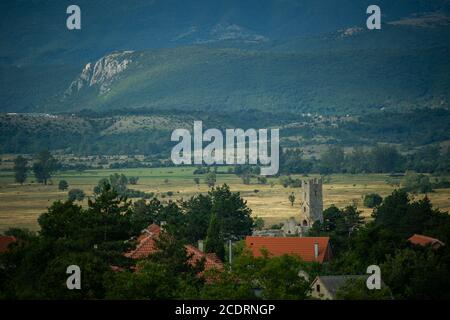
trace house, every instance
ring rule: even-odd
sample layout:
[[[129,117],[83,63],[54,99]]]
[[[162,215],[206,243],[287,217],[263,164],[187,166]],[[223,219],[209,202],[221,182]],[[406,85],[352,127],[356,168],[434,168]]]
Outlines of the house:
[[[328,300],[332,300],[336,299],[336,295],[339,289],[343,287],[348,281],[357,280],[361,280],[366,281],[369,275],[334,275],[330,276],[317,276],[311,285],[311,297],[319,299]],[[382,280],[381,282],[381,286],[386,287]]]
[[[161,227],[155,224],[152,224],[143,230],[137,240],[137,245],[135,249],[123,254],[127,257],[134,259],[141,259],[145,258],[154,253],[158,250],[156,243],[161,233]],[[190,258],[189,262],[193,265],[195,265],[201,261],[204,257],[205,265],[205,270],[209,270],[213,269],[222,270],[223,268],[223,264],[221,260],[213,253],[206,253],[202,250],[191,245],[185,245],[186,253]]]
[[[317,262],[322,263],[331,260],[333,256],[330,244],[329,237],[262,237],[246,236],[246,246],[253,254],[256,258],[262,256],[262,250],[266,249],[269,253],[269,255],[278,256],[286,254],[298,255],[303,261],[310,262]]]
[[[412,243],[412,244],[424,246],[430,245],[433,249],[437,249],[445,245],[445,244],[438,239],[419,234],[415,234],[409,238],[408,241]]]
[[[185,245],[185,248],[188,256],[190,256],[190,262],[193,266],[199,262],[204,258],[205,259],[205,263],[204,268],[206,270],[216,269],[217,270],[222,270],[223,268],[223,264],[221,260],[217,257],[215,253],[205,253],[199,249],[194,246],[190,245]]]
[[[160,237],[161,229],[157,224],[152,224],[140,232],[142,233],[137,240],[137,245],[135,249],[131,251],[124,254],[126,257],[134,259],[141,259],[147,257],[153,253],[157,250],[156,244],[156,240]]]
[[[16,242],[16,238],[13,236],[0,236],[0,253],[3,253],[8,251],[10,244],[14,243]]]

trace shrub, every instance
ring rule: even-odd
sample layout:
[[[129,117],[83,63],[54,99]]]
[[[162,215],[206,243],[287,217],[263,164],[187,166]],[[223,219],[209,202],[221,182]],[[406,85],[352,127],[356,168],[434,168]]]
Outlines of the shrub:
[[[373,193],[374,194],[369,194],[364,197],[364,206],[369,208],[373,208],[381,204],[383,199],[382,198],[380,195]]]
[[[60,180],[58,185],[58,189],[63,191],[68,189],[69,185],[67,181],[65,180]]]
[[[85,194],[83,190],[79,189],[72,189],[68,192],[68,196],[69,200],[74,201],[83,201],[85,197]]]

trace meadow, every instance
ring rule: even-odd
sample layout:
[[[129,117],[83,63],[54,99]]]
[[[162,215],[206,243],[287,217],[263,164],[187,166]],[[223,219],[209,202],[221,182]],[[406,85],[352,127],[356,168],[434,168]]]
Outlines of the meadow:
[[[69,184],[69,189],[76,188],[82,189],[88,197],[93,196],[93,188],[101,178],[107,177],[114,173],[122,173],[129,177],[134,176],[140,177],[137,185],[129,185],[130,188],[154,193],[160,200],[164,201],[186,199],[198,193],[206,193],[210,189],[204,182],[204,175],[193,175],[194,167],[180,167],[176,168],[156,168],[87,170],[83,172],[71,171],[59,172],[52,177],[52,185],[43,185],[32,182],[35,178],[31,175],[23,186],[14,182],[13,171],[0,171],[0,233],[12,227],[28,228],[32,230],[38,230],[37,218],[55,201],[67,199],[67,191],[58,191],[58,181],[65,179]],[[232,191],[240,192],[255,216],[263,218],[268,228],[273,224],[283,222],[286,218],[298,216],[300,205],[300,188],[284,188],[279,182],[279,178],[270,178],[266,185],[257,184],[256,179],[252,179],[251,184],[245,186],[240,178],[233,174],[219,173],[217,177],[217,185],[225,183],[229,185]],[[327,177],[324,183],[324,209],[333,204],[339,207],[355,204],[366,218],[370,218],[373,209],[365,208],[362,203],[364,195],[370,193],[377,193],[384,197],[392,192],[396,187],[389,183],[389,176],[385,174],[337,174]],[[445,211],[450,211],[450,189],[439,189],[428,195],[435,207]],[[293,207],[289,201],[288,197],[292,192],[297,196]],[[200,185],[195,185],[194,177],[200,178]],[[424,197],[423,193],[411,196],[417,198]],[[87,206],[87,198],[82,204]],[[310,176],[301,178],[313,178],[314,174]]]

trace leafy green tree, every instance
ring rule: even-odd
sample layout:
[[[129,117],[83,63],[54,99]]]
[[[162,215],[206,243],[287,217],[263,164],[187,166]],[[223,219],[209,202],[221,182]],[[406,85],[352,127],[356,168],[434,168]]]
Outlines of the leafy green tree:
[[[68,199],[71,201],[83,201],[85,197],[85,194],[83,190],[75,188],[76,189],[73,189],[69,190],[68,195]]]
[[[422,234],[426,227],[439,213],[438,211],[433,209],[431,203],[427,197],[411,203],[408,194],[403,190],[395,190],[392,194],[385,198],[382,204],[374,210],[375,223],[391,231],[401,237],[405,239],[416,233]]]
[[[241,176],[242,181],[244,185],[249,185],[251,181],[251,176],[249,174],[245,174]]]
[[[402,171],[402,165],[404,162],[403,158],[395,147],[391,146],[383,145],[379,145],[372,149],[369,155],[372,169],[372,172],[380,173],[385,172],[395,172]]]
[[[135,230],[132,228],[133,224],[131,222],[132,213],[131,208],[131,202],[118,194],[116,190],[112,188],[110,184],[105,184],[101,193],[95,196],[93,200],[89,199],[87,214],[92,216],[95,222],[94,227],[90,232],[98,241],[101,241],[127,239],[139,232],[141,230]]]
[[[289,149],[281,152],[280,157],[280,172],[283,174],[305,174],[311,171],[312,167],[312,163],[304,159],[303,155],[303,151],[300,149]]]
[[[401,246],[407,242],[397,234],[382,226],[377,225],[373,222],[369,222],[355,232],[351,234],[344,246],[337,248],[333,244],[333,252],[336,256],[332,263],[331,269],[340,274],[362,274],[366,272],[367,266],[374,264],[381,265],[386,259],[387,255],[392,254]]]
[[[392,294],[390,290],[387,286],[383,286],[379,289],[373,290],[368,290],[366,283],[366,279],[348,279],[344,285],[337,290],[336,295],[336,299],[341,300],[388,300],[392,299]]]
[[[433,187],[431,182],[430,181],[429,177],[423,174],[418,174],[412,171],[407,171],[403,179],[402,178],[401,184],[405,191],[409,192],[420,193],[426,193],[431,192],[433,191]]]
[[[100,299],[104,298],[104,290],[103,277],[106,272],[110,271],[110,266],[93,252],[69,252],[57,256],[48,263],[39,280],[40,289],[43,294],[45,299]],[[68,290],[66,284],[67,277],[66,268],[71,265],[76,265],[81,268],[82,290]]]
[[[304,278],[299,276],[299,271],[304,271],[312,277],[317,273],[317,265],[308,265],[300,260],[297,256],[287,255],[276,257],[269,257],[266,255],[256,258],[248,251],[244,251],[241,255],[237,256],[233,262],[231,270],[227,269],[214,277],[215,281],[204,284],[201,294],[202,298],[207,299],[272,299],[289,300],[306,299],[309,292],[309,281]]]
[[[300,259],[296,256],[290,255],[284,255],[280,257],[268,258],[264,257],[259,259],[257,264],[259,268],[257,270],[256,281],[259,285],[261,290],[261,295],[263,299],[279,299],[283,300],[302,299],[306,299],[309,291],[309,282],[299,276],[299,271],[304,270],[304,265]]]
[[[18,183],[22,184],[26,181],[28,169],[27,164],[28,166],[28,161],[23,157],[22,156],[18,156],[18,157],[14,159],[14,168],[13,166],[15,181]]]
[[[263,177],[258,177],[257,179],[259,184],[266,185],[268,183],[268,179],[266,177],[262,176]]]
[[[313,227],[309,234],[313,235],[330,236],[335,253],[340,252],[349,246],[352,234],[356,232],[363,224],[363,220],[357,208],[353,206],[349,206],[341,210],[332,204],[332,206],[323,211],[323,222],[318,221],[314,223]]]
[[[388,256],[386,262],[381,265],[381,268],[384,280],[391,289],[396,299],[428,299],[437,300],[450,298],[450,277],[448,271],[449,266],[448,261],[444,262],[441,255],[430,248],[419,248],[415,247],[414,249],[407,248],[396,252]]]
[[[211,188],[215,186],[216,182],[216,173],[212,172],[208,172],[210,173],[207,173],[205,179],[205,183]]]
[[[57,239],[58,238],[74,238],[78,237],[80,231],[89,221],[83,211],[81,206],[75,204],[71,201],[62,202],[58,201],[52,204],[48,209],[47,212],[39,216],[38,221],[41,230],[40,231],[41,235],[47,238]]]
[[[163,299],[173,299],[178,298],[175,288],[180,280],[178,276],[174,277],[170,273],[165,267],[165,265],[146,261],[141,263],[139,272],[125,271],[107,275],[105,279],[106,295],[106,299],[137,300],[150,299],[154,300]]]
[[[111,175],[110,174],[109,181],[110,183],[112,188],[116,190],[121,195],[125,193],[127,189],[128,179],[124,174],[121,174],[115,173]]]
[[[224,239],[227,240],[239,240],[246,236],[251,234],[253,226],[253,220],[251,216],[251,209],[247,207],[247,202],[241,198],[240,193],[231,192],[228,185],[224,184],[223,186],[214,188],[207,194],[211,197],[212,203],[211,212],[215,213],[220,224],[220,229]]]
[[[257,217],[254,222],[255,228],[257,230],[262,230],[264,228],[265,222],[262,218],[258,217]]]
[[[291,206],[293,206],[296,198],[294,193],[291,193],[288,198],[291,204]]]
[[[368,207],[369,208],[373,208],[381,204],[383,200],[381,196],[377,194],[373,193],[372,194],[368,194],[364,196],[364,200],[363,202],[364,206]]]
[[[65,180],[60,180],[58,185],[58,189],[63,191],[68,189],[69,185],[67,181]]]
[[[148,203],[145,199],[140,199],[134,202],[132,210],[134,214],[130,216],[130,221],[132,224],[134,230],[142,230],[157,220],[157,217],[162,208],[163,207],[161,203],[157,198],[153,198]]]
[[[51,178],[51,174],[57,169],[57,162],[50,153],[49,151],[42,151],[36,156],[36,161],[33,165],[33,171],[37,181],[46,185],[48,180]]]
[[[139,177],[129,177],[128,180],[129,184],[134,185],[136,185],[138,183]]]
[[[223,272],[218,272],[210,271],[209,275],[214,281],[207,282],[203,287],[200,294],[201,299],[205,299],[207,300],[211,299],[216,300],[226,300],[230,299],[235,300],[254,300],[258,297],[255,296],[254,285],[249,281],[243,281],[239,279],[235,272],[228,272],[227,270]]]
[[[223,260],[225,255],[224,242],[219,222],[216,214],[214,212],[211,217],[207,233],[205,251],[211,253],[215,253],[219,258]]]
[[[331,173],[334,172],[341,172],[343,167],[344,159],[344,153],[343,149],[337,146],[331,146],[322,156],[320,160],[320,173],[325,174]]]
[[[194,180],[195,183],[197,187],[198,187],[200,183],[200,179],[197,177],[195,177]]]
[[[186,228],[185,238],[187,242],[192,244],[196,244],[198,240],[202,240],[206,239],[209,223],[211,219],[212,201],[211,197],[207,195],[200,194],[193,197],[187,201],[182,204],[183,208]]]
[[[361,173],[370,172],[369,158],[368,154],[364,151],[363,147],[355,147],[350,154],[348,154],[345,158],[345,165],[346,171],[353,174],[357,173]]]

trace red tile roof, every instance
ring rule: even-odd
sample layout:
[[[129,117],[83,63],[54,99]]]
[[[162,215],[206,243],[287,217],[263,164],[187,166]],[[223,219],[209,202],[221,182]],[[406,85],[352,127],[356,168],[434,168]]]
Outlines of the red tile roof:
[[[135,249],[129,252],[125,253],[125,256],[134,259],[143,259],[156,252],[158,249],[156,245],[156,241],[159,237],[161,232],[161,228],[157,225],[153,224],[148,227],[142,231],[141,235],[138,237],[137,241],[138,243]],[[192,256],[190,260],[191,263],[194,264],[198,263],[202,258],[205,258],[205,270],[209,270],[214,268],[219,270],[223,269],[223,264],[217,256],[213,253],[205,253],[201,251],[195,247],[191,245],[184,245],[188,256]]]
[[[248,236],[246,239],[246,245],[252,252],[255,257],[258,257],[262,256],[261,249],[265,248],[268,251],[270,255],[279,256],[286,254],[291,254],[298,255],[303,260],[309,262],[317,261],[321,263],[330,260],[332,257],[332,253],[329,241],[329,237],[262,237]],[[317,242],[318,246],[318,257],[315,259],[314,246]]]
[[[191,256],[189,262],[194,265],[201,261],[203,257],[204,259],[205,257],[205,263],[204,268],[205,270],[209,270],[213,269],[222,270],[223,268],[223,264],[221,260],[219,259],[215,253],[205,253],[201,251],[197,248],[191,245],[185,245],[186,251],[188,256]]]
[[[156,241],[159,237],[161,230],[159,226],[155,224],[152,224],[141,232],[141,234],[137,240],[138,243],[135,249],[129,252],[125,253],[125,256],[134,259],[140,259],[144,258],[157,251]]]
[[[445,244],[438,239],[430,237],[424,235],[416,234],[415,234],[409,238],[410,239],[407,240],[416,245],[421,245],[423,246],[430,245],[434,248],[436,249],[444,245]]]
[[[16,238],[12,236],[0,236],[0,253],[3,253],[7,251],[10,244],[16,242]]]

